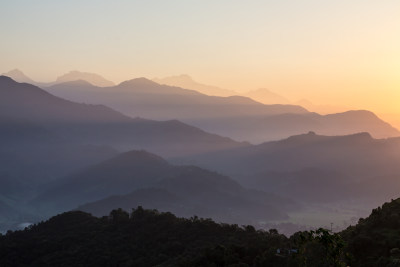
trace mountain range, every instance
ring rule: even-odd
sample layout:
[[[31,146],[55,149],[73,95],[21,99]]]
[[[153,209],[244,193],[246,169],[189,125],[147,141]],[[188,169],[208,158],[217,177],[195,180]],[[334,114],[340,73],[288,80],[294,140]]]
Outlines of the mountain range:
[[[159,84],[144,78],[133,79],[111,87],[98,87],[84,80],[64,82],[42,89],[29,83],[19,83],[6,76],[0,76],[0,188],[0,201],[10,216],[2,214],[2,218],[15,218],[13,210],[23,213],[38,208],[34,213],[51,215],[55,212],[79,207],[97,214],[105,214],[114,208],[140,204],[165,210],[171,210],[183,216],[191,216],[194,212],[220,220],[260,222],[271,219],[290,219],[294,208],[300,208],[302,203],[313,205],[327,204],[353,205],[358,202],[366,209],[397,194],[399,173],[399,138],[378,138],[398,135],[398,131],[369,111],[349,111],[336,114],[320,115],[292,105],[264,105],[249,98],[237,96],[227,97],[210,96],[191,90]],[[189,122],[228,136],[261,144],[255,145],[204,131],[184,122]],[[151,120],[155,118],[169,118],[165,121]],[[63,98],[79,100],[80,104]],[[134,114],[147,118],[130,117]],[[273,137],[280,141],[267,141]],[[308,131],[317,129],[318,134]],[[309,134],[292,135],[305,132]]]
[[[128,209],[139,205],[149,208],[175,212],[181,216],[189,217],[195,215],[210,217],[221,221],[246,223],[261,221],[283,219],[288,217],[285,212],[296,207],[294,201],[260,191],[246,189],[233,180],[226,176],[193,166],[173,166],[160,157],[145,151],[129,151],[59,180],[50,188],[35,199],[34,204],[40,209],[40,213],[46,211],[52,214],[69,210],[83,203],[94,202],[79,207],[79,209],[101,216],[108,214],[111,210],[120,207]]]
[[[22,71],[18,69],[14,69],[10,71],[2,74],[3,76],[7,76],[20,83],[27,83],[35,85],[41,87],[47,87],[56,84],[60,83],[80,80],[84,80],[94,85],[101,87],[113,86],[115,84],[99,75],[94,73],[76,71],[71,71],[56,78],[56,80],[52,82],[38,82],[33,80],[22,72]]]
[[[201,94],[205,91],[198,86],[198,91],[185,89],[180,87],[159,84],[144,78],[133,79],[114,86],[99,75],[74,71],[58,79],[56,83],[43,87],[49,92],[57,96],[77,102],[91,104],[103,104],[131,117],[140,117],[157,120],[165,120],[176,119],[207,131],[238,140],[259,143],[271,140],[275,140],[310,131],[314,131],[326,135],[344,135],[359,132],[368,132],[376,138],[386,138],[400,135],[399,131],[388,124],[369,111],[358,110],[322,115],[308,111],[300,106],[285,104],[266,105],[241,96],[220,97]],[[255,97],[267,98],[263,103],[290,103],[282,97],[265,88],[249,92],[250,96]],[[190,84],[199,84],[186,75],[182,75],[156,80],[162,83],[173,84],[173,81],[182,81],[181,85]],[[19,73],[16,77],[24,76],[23,73]],[[93,84],[102,84],[99,87]]]
[[[188,75],[182,74],[183,75],[172,76],[161,78],[155,78],[152,80],[158,83],[171,86],[175,86],[194,90],[207,95],[222,96],[231,96],[236,95],[248,97],[256,101],[267,105],[280,104],[287,104],[298,105],[303,107],[310,111],[322,114],[328,114],[344,112],[352,109],[348,107],[337,105],[317,105],[306,99],[302,99],[298,101],[291,101],[285,97],[266,88],[261,88],[249,91],[241,92],[225,89],[210,85],[205,85],[198,82]]]
[[[52,182],[70,173],[113,157],[120,151],[132,149],[146,149],[164,156],[174,156],[194,154],[198,154],[213,150],[225,149],[232,146],[244,146],[249,144],[236,142],[231,139],[208,133],[196,128],[175,120],[167,121],[156,121],[137,118],[133,119],[109,108],[101,105],[92,105],[75,103],[52,95],[36,86],[25,83],[18,83],[6,76],[0,76],[0,188],[0,200],[6,200],[5,205],[16,210],[26,210],[28,201],[48,188]],[[14,211],[7,214],[0,214],[3,219],[14,225]]]
[[[162,85],[167,85],[171,86],[184,88],[197,91],[203,94],[213,96],[218,96],[225,97],[238,95],[238,93],[233,90],[225,89],[214,86],[202,84],[197,82],[191,77],[185,74],[181,74],[183,75],[165,77],[163,78],[155,78],[151,80]]]
[[[103,87],[107,87],[116,85],[114,83],[108,80],[97,74],[85,72],[75,71],[71,71],[61,76],[56,79],[55,84],[74,81],[80,80],[84,80],[96,86]]]
[[[367,132],[344,136],[324,136],[309,132],[310,133],[290,137],[279,141],[267,142],[259,145],[227,150],[210,154],[200,155],[188,159],[178,158],[173,161],[183,164],[186,162],[226,174],[248,187],[255,188],[304,201],[316,203],[325,202],[335,202],[363,199],[368,208],[397,195],[396,189],[399,185],[400,169],[398,163],[400,159],[400,138],[374,139]]]
[[[334,135],[342,135],[360,132],[368,132],[376,138],[382,138],[400,135],[399,131],[379,118],[371,112],[362,110],[350,111],[335,114],[321,115],[310,112],[300,106],[290,105],[265,105],[248,98],[240,96],[220,97],[204,95],[195,91],[176,87],[158,84],[144,78],[139,78],[124,82],[114,87],[97,87],[82,81],[58,84],[45,89],[49,92],[63,98],[93,104],[103,104],[130,116],[137,116],[160,120],[174,118],[202,129],[238,140],[259,143],[271,140],[275,140],[310,131],[315,131],[321,134]]]
[[[161,85],[145,78],[138,78],[126,81],[114,87],[108,88],[100,88],[84,82],[74,82],[58,84],[45,89],[57,96],[76,101],[90,103],[94,102],[101,103],[107,102],[107,105],[131,116],[146,116],[148,118],[156,119],[177,118],[181,117],[185,119],[201,119],[208,118],[212,115],[225,118],[229,117],[270,115],[286,113],[303,113],[308,112],[300,106],[282,105],[273,105],[267,106],[245,97],[237,96],[225,97],[209,96],[196,91],[173,86]],[[164,114],[160,111],[163,110]]]
[[[207,133],[199,129],[174,120],[166,121],[156,121],[137,118],[131,118],[102,105],[81,104],[62,99],[52,95],[37,87],[29,84],[18,83],[7,77],[0,75],[0,113],[7,119],[7,123],[24,120],[28,121],[36,127],[42,128],[67,142],[71,142],[96,145],[108,145],[118,149],[128,150],[133,149],[146,149],[162,155],[170,155],[197,153],[236,146],[247,145],[243,143],[239,143],[227,138]]]
[[[202,84],[194,80],[193,78],[186,74],[181,74],[183,75],[172,76],[161,78],[155,78],[151,80],[162,85],[166,85],[184,88],[197,91],[200,93],[211,96],[219,96],[223,97],[234,96],[242,96],[251,98],[255,100],[264,104],[270,105],[275,104],[290,104],[290,101],[284,97],[277,94],[266,88],[261,88],[256,90],[252,90],[244,93],[240,93],[236,91],[227,89],[220,88],[215,86]]]

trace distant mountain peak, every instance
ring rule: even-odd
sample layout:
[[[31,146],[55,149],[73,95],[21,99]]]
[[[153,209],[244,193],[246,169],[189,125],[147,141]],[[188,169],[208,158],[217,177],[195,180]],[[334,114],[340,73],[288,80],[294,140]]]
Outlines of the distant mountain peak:
[[[112,86],[116,85],[112,82],[97,74],[93,73],[86,72],[82,72],[74,70],[67,73],[57,78],[56,83],[71,82],[69,81],[83,80],[100,87],[106,87]]]
[[[12,69],[14,70],[10,70],[10,71],[6,73],[9,74],[13,74],[22,75],[26,75],[19,69]]]
[[[194,90],[207,95],[224,96],[224,97],[228,96],[237,95],[237,92],[234,91],[200,83],[196,81],[190,76],[187,74],[178,75],[161,78],[154,78],[153,81],[157,83],[172,86],[181,87],[181,88]]]
[[[159,85],[159,84],[144,77],[138,77],[140,78],[136,78],[129,80],[121,82],[118,86],[123,87],[135,85],[137,86],[138,85],[146,86],[150,85],[154,86],[155,85]]]
[[[24,83],[29,83],[33,84],[36,82],[34,81],[23,73],[21,70],[17,69],[13,69],[6,73],[3,73],[3,75],[11,78],[15,81],[17,82]]]

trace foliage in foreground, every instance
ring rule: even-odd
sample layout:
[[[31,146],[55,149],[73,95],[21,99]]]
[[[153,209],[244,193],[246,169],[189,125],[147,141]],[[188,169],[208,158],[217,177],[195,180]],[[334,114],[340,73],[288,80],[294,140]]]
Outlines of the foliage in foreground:
[[[209,219],[201,219],[194,217],[189,219],[179,218],[170,213],[160,213],[154,210],[145,210],[139,207],[129,214],[121,209],[112,211],[109,217],[97,218],[83,212],[77,211],[69,212],[56,216],[45,222],[40,223],[22,231],[10,232],[0,238],[0,266],[158,266],[301,266],[303,258],[299,256],[298,251],[294,246],[297,241],[288,238],[274,230],[266,231],[256,230],[251,226],[242,226],[216,223]],[[303,244],[316,241],[312,238],[308,240],[302,240]]]
[[[272,229],[268,231],[256,230],[251,226],[242,226],[216,223],[210,219],[202,219],[195,217],[189,219],[179,218],[170,213],[161,213],[155,210],[145,210],[139,207],[130,214],[120,209],[112,211],[109,216],[100,218],[78,211],[64,213],[22,231],[9,232],[5,235],[0,235],[0,266],[323,266],[400,266],[400,198],[374,210],[368,218],[360,220],[358,224],[340,233],[333,233],[324,229],[296,233],[289,238]]]
[[[382,205],[382,207],[379,207],[373,210],[370,216],[364,219],[360,219],[356,226],[352,226],[340,233],[347,242],[347,250],[353,257],[352,266],[368,267],[383,266],[390,266],[388,267],[400,266],[400,198]]]

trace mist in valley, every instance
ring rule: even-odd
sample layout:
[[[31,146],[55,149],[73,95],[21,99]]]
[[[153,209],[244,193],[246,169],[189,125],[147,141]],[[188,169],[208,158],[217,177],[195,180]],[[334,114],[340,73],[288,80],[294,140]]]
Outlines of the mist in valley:
[[[397,266],[400,261],[399,217],[400,167],[399,55],[400,40],[396,34],[400,28],[398,2],[340,1],[334,3],[285,1],[277,2],[204,1],[196,3],[175,0],[166,2],[140,1],[40,3],[6,1],[0,11],[2,34],[0,70],[0,266]]]

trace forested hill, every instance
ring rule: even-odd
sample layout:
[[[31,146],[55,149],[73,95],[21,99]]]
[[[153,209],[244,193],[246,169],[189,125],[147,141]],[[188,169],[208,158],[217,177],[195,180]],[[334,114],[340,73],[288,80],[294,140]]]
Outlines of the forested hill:
[[[0,266],[212,266],[220,266],[241,263],[245,266],[257,264],[262,266],[266,260],[279,261],[283,259],[274,255],[276,248],[288,246],[288,239],[275,231],[267,232],[256,231],[252,226],[240,227],[236,225],[218,224],[211,220],[194,218],[188,219],[178,218],[170,213],[159,213],[155,211],[145,210],[139,207],[131,215],[121,210],[112,211],[109,217],[97,218],[83,212],[77,211],[69,212],[56,216],[25,231],[19,231],[0,237]]]
[[[356,226],[352,226],[343,231],[341,234],[347,243],[347,249],[353,256],[356,260],[352,266],[368,267],[369,266],[400,266],[400,198],[399,198],[374,209],[369,217],[365,219],[360,219]]]
[[[80,211],[72,211],[58,215],[22,231],[9,232],[5,235],[0,235],[0,266],[312,266],[400,266],[400,198],[373,210],[368,218],[360,220],[356,226],[352,226],[340,233],[333,234],[323,229],[296,233],[289,238],[273,230],[266,231],[256,230],[251,226],[242,226],[216,223],[209,219],[201,219],[194,217],[189,219],[179,218],[170,213],[161,213],[155,210],[133,209],[131,214],[120,209],[112,211],[109,216],[98,218]]]

